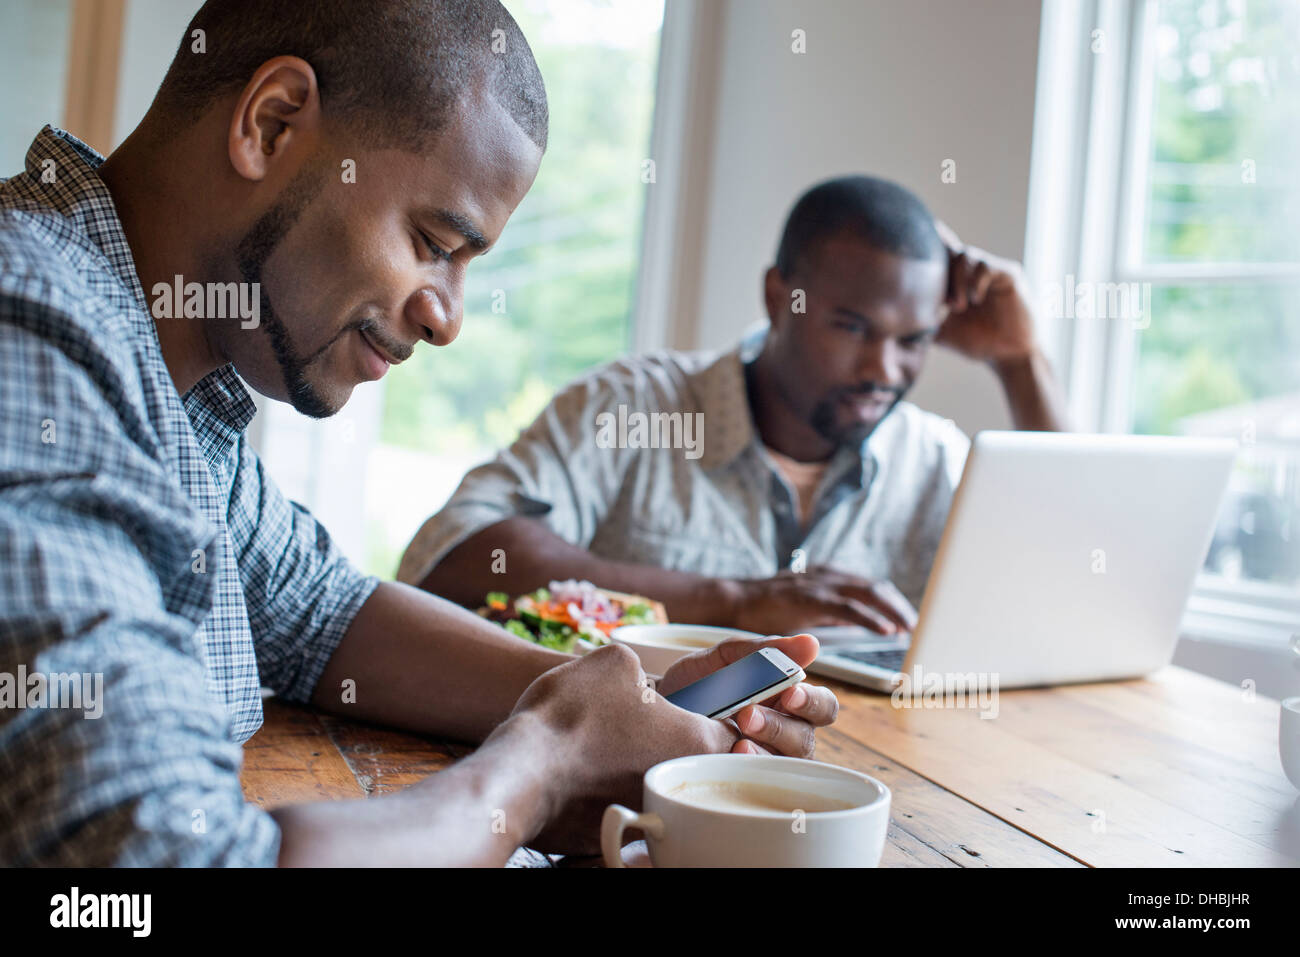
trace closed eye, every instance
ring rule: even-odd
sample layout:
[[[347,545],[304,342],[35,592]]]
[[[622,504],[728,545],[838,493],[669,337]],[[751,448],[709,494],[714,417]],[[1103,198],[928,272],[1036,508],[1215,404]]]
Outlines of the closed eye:
[[[425,233],[421,230],[417,230],[419,236],[422,242],[434,259],[446,262],[450,262],[452,257],[452,253],[442,249]]]

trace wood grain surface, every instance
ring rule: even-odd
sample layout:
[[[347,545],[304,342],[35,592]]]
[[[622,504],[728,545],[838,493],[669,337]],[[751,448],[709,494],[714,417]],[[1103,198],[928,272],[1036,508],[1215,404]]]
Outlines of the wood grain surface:
[[[836,725],[819,731],[817,759],[868,773],[892,789],[892,817],[882,867],[1293,866],[1300,864],[1300,798],[1282,773],[1277,750],[1279,703],[1180,668],[1170,667],[1145,680],[1001,692],[995,717],[985,718],[974,708],[897,708],[888,697],[829,680],[843,705]],[[246,744],[242,779],[246,798],[267,808],[289,803],[393,793],[446,767],[470,751],[465,745],[371,726],[267,698],[265,726]],[[535,865],[557,862],[535,853],[516,862]]]

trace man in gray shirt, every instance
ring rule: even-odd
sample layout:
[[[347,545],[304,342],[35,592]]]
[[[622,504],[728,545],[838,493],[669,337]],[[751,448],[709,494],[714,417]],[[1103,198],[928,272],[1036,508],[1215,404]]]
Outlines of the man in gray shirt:
[[[404,557],[397,577],[464,604],[478,604],[488,591],[524,592],[557,577],[575,577],[663,600],[672,619],[773,632],[849,623],[888,633],[912,627],[969,443],[953,424],[902,399],[921,371],[932,340],[989,365],[1001,381],[1017,429],[1062,429],[1063,403],[1035,337],[1029,300],[1019,266],[960,243],[913,194],[893,183],[856,175],[821,183],[798,199],[763,287],[769,325],[723,355],[663,353],[618,360],[564,388],[513,445],[468,474],[445,508],[423,525]]]

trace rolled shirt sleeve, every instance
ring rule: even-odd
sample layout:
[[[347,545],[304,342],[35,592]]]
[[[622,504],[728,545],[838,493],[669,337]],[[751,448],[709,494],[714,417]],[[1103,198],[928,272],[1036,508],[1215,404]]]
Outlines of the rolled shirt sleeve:
[[[447,504],[420,528],[403,557],[396,578],[416,585],[454,548],[483,529],[515,516],[541,520],[557,537],[587,548],[611,504],[616,498],[630,458],[628,451],[598,443],[598,418],[603,413],[615,414],[620,403],[635,409],[644,407],[636,378],[619,362],[575,382],[558,393],[527,429],[493,460],[468,472]]]
[[[266,472],[245,437],[239,440],[239,462],[232,491],[229,523],[262,683],[287,700],[308,703],[325,667],[360,608],[379,583],[376,577],[363,575],[343,556],[323,526],[304,508],[288,500]]]

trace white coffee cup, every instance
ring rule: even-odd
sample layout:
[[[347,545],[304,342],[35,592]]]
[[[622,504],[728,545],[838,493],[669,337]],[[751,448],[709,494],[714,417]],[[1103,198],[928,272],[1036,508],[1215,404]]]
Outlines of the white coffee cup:
[[[882,857],[889,820],[890,790],[881,782],[852,770],[796,758],[731,754],[689,756],[666,761],[649,769],[644,776],[642,814],[616,804],[607,808],[602,821],[601,846],[607,867],[624,867],[621,855],[624,831],[631,827],[644,831],[651,861],[657,867],[876,867]],[[761,793],[796,792],[815,806],[820,801],[842,802],[843,810],[764,810],[703,804],[682,798],[682,786],[720,784],[732,788],[757,787]]]
[[[1281,761],[1285,774],[1296,788],[1300,790],[1300,695],[1282,700],[1280,711],[1279,746]]]

